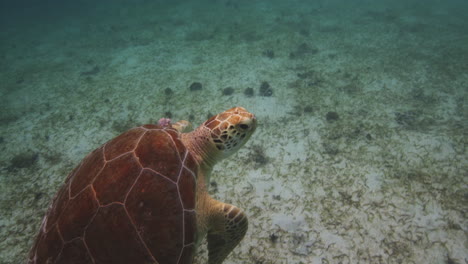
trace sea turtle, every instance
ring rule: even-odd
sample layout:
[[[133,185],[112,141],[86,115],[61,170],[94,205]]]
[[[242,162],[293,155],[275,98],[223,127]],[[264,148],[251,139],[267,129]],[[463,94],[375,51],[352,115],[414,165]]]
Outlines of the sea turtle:
[[[215,200],[208,195],[210,174],[215,163],[235,152],[246,143],[256,128],[256,117],[241,107],[235,107],[210,118],[192,132],[183,131],[188,122],[179,122],[173,125],[166,119],[162,119],[159,125],[144,125],[130,130],[109,141],[89,154],[68,176],[64,184],[59,190],[42,222],[39,233],[29,254],[28,263],[74,263],[145,264],[149,263],[164,264],[192,264],[196,247],[203,238],[207,236],[209,264],[220,264],[242,239],[246,233],[248,224],[246,216],[238,207]]]

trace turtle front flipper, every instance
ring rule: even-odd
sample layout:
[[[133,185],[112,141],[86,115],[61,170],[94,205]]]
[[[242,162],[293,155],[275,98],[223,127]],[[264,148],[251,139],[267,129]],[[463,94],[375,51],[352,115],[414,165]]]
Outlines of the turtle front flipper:
[[[213,209],[212,214],[209,218],[209,227],[207,236],[209,264],[221,264],[223,261],[238,244],[243,238],[248,228],[248,222],[247,217],[241,209],[235,206],[217,201],[212,199],[213,205]]]

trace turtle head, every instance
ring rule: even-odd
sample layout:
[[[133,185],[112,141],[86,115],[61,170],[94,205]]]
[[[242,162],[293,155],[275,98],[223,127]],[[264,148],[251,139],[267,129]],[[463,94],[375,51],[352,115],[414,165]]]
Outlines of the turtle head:
[[[255,130],[257,124],[255,116],[242,107],[235,107],[230,109],[212,117],[202,124],[201,126],[210,131],[210,140],[213,144],[222,158],[226,157],[234,153],[244,145],[249,139]]]
[[[198,162],[209,169],[218,161],[233,154],[247,142],[255,130],[257,123],[255,116],[242,107],[235,107],[218,114],[210,118],[199,126],[198,128],[191,132],[181,134],[181,140]]]

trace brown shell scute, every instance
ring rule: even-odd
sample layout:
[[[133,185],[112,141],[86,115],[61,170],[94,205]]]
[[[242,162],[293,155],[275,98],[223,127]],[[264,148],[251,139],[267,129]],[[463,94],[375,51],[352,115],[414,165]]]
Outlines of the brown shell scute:
[[[89,219],[94,216],[97,210],[99,205],[94,196],[92,188],[88,187],[78,195],[74,199],[70,200],[67,206],[63,212],[58,222],[58,226],[62,237],[65,242],[69,241],[75,238],[79,237],[84,233],[85,229],[89,223]]]
[[[181,156],[185,150],[182,145],[174,145],[174,139],[167,131],[159,130],[150,130],[142,137],[138,146],[135,151],[136,156],[138,157],[141,164],[144,168],[149,168],[171,179],[172,181],[177,182],[178,173],[182,164]],[[169,132],[175,133],[173,130]]]
[[[192,244],[185,246],[183,250],[180,258],[179,263],[192,263],[193,255],[194,250],[195,252],[195,244]]]
[[[83,160],[79,166],[73,173],[70,179],[70,186],[69,195],[72,197],[76,195],[89,185],[94,179],[104,166],[105,162],[102,149],[103,147],[97,149],[90,154]]]
[[[119,202],[123,203],[126,196],[132,185],[139,175],[141,168],[137,158],[131,153],[127,153],[112,160],[106,163],[102,171],[96,178],[93,184],[97,199],[98,199],[101,205],[106,205],[113,202]]]
[[[176,263],[174,258],[167,258],[170,256],[178,256],[183,245],[183,209],[180,202],[174,194],[177,194],[177,185],[166,178],[150,170],[145,169],[127,198],[126,205],[129,214],[137,229],[141,235],[142,239],[148,246],[153,254],[160,263]]]
[[[32,249],[37,252],[37,263],[48,263],[49,259],[52,264],[61,252],[62,245],[62,241],[56,226],[47,233],[39,235],[37,245]]]
[[[172,129],[164,129],[157,126],[146,126],[132,129],[113,139],[89,154],[69,176],[57,195],[44,220],[44,225],[41,229],[30,255],[30,263],[68,263],[154,263],[181,264],[192,263],[196,230],[196,219],[195,206],[197,165],[180,140],[178,132]]]
[[[57,260],[57,263],[91,263],[92,261],[88,253],[85,245],[82,239],[75,239],[70,242],[65,244],[61,254],[59,256]]]
[[[85,245],[82,239],[76,239],[66,243],[63,247],[62,252],[59,256],[57,260],[57,263],[91,263],[92,261],[90,256],[89,255]]]
[[[196,230],[196,212],[194,211],[185,211],[184,214],[184,220],[185,224],[184,229],[185,235],[184,239],[185,245],[189,245],[193,243],[195,243],[196,237],[195,238]],[[186,262],[181,262],[184,263]]]
[[[108,142],[105,146],[105,160],[111,160],[124,153],[129,152],[134,150],[138,143],[141,137],[146,131],[142,128],[134,128],[122,134]]]
[[[195,188],[196,184],[194,175],[189,171],[187,169],[183,169],[183,170],[180,175],[179,180],[179,188],[181,200],[182,200],[183,208],[187,210],[194,210],[195,208],[195,200],[190,197],[195,197],[195,193],[196,189]]]
[[[123,205],[119,204],[112,204],[108,206],[101,207],[89,226],[85,236],[85,242],[88,246],[90,252],[96,263],[154,263],[154,259],[149,255],[144,245],[139,238],[138,232],[131,222]]]
[[[43,224],[45,225],[40,229],[44,228],[45,232],[49,232],[51,228],[55,227],[57,220],[66,207],[69,201],[69,193],[68,188],[62,187],[57,194],[52,204],[47,213],[47,217],[45,218]]]

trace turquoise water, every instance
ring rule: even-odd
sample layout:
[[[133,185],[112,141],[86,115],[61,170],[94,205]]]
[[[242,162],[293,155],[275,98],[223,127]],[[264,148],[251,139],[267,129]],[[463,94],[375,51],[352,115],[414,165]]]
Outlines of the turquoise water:
[[[213,171],[211,194],[216,198],[242,207],[249,216],[249,232],[225,263],[467,263],[468,162],[466,153],[468,114],[466,104],[468,76],[468,4],[463,1],[210,1],[136,1],[79,1],[64,3],[59,1],[1,2],[0,11],[0,263],[23,263],[49,203],[68,173],[91,151],[129,128],[146,123],[154,123],[162,117],[190,120],[196,126],[213,114],[239,104],[257,115],[259,127],[249,143],[237,154],[218,164]],[[204,263],[206,251],[202,246],[197,262]],[[189,89],[194,82],[201,83],[201,89]]]

